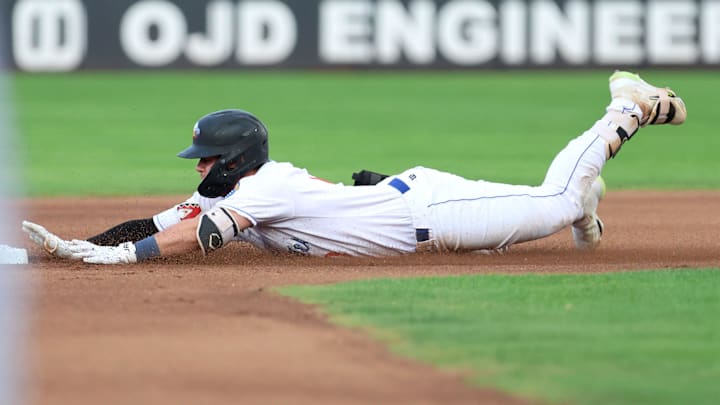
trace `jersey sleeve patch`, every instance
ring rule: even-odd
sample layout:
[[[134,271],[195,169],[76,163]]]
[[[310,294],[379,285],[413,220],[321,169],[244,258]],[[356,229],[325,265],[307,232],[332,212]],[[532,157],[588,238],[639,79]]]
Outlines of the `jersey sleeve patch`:
[[[200,205],[195,203],[182,203],[177,206],[177,211],[180,221],[184,220],[191,219],[199,215],[202,211]]]

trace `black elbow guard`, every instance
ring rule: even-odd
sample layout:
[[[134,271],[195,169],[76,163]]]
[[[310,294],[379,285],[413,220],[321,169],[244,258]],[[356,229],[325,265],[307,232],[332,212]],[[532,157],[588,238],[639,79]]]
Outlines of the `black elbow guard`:
[[[202,250],[205,255],[224,246],[225,243],[231,240],[239,234],[239,228],[231,213],[225,209],[216,207],[201,216],[198,225],[196,234],[198,242]]]

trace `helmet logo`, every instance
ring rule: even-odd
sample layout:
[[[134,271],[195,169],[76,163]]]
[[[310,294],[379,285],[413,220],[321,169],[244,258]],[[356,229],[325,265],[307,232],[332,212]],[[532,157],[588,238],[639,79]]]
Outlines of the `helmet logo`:
[[[197,140],[199,138],[200,134],[199,124],[200,123],[196,122],[193,129],[193,134],[192,138],[193,140]]]

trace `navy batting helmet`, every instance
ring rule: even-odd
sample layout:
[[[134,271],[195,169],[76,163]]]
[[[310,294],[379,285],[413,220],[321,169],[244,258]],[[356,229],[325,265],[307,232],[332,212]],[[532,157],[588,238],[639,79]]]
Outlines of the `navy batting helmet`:
[[[198,192],[203,196],[212,198],[226,195],[230,193],[242,176],[249,171],[257,168],[269,160],[268,147],[268,131],[264,124],[256,117],[247,111],[232,109],[214,112],[204,116],[194,125],[192,145],[180,152],[178,156],[183,158],[194,159],[218,156],[218,159],[198,187]]]

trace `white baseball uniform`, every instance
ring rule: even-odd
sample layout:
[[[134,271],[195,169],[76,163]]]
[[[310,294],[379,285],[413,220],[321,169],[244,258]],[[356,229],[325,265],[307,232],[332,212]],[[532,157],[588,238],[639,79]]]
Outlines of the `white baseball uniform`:
[[[597,134],[588,131],[569,143],[553,160],[542,185],[536,187],[469,180],[456,175],[422,167],[415,167],[395,176],[391,176],[375,186],[350,186],[328,183],[289,163],[268,162],[256,174],[241,179],[233,192],[225,197],[211,199],[200,196],[197,192],[185,202],[153,217],[159,231],[214,207],[229,209],[248,219],[253,226],[240,233],[237,238],[263,248],[317,256],[345,255],[358,256],[385,256],[412,253],[421,245],[424,250],[429,246],[442,250],[474,250],[503,248],[512,244],[548,236],[568,226],[583,216],[582,196],[587,192],[604,165],[607,145]]]

